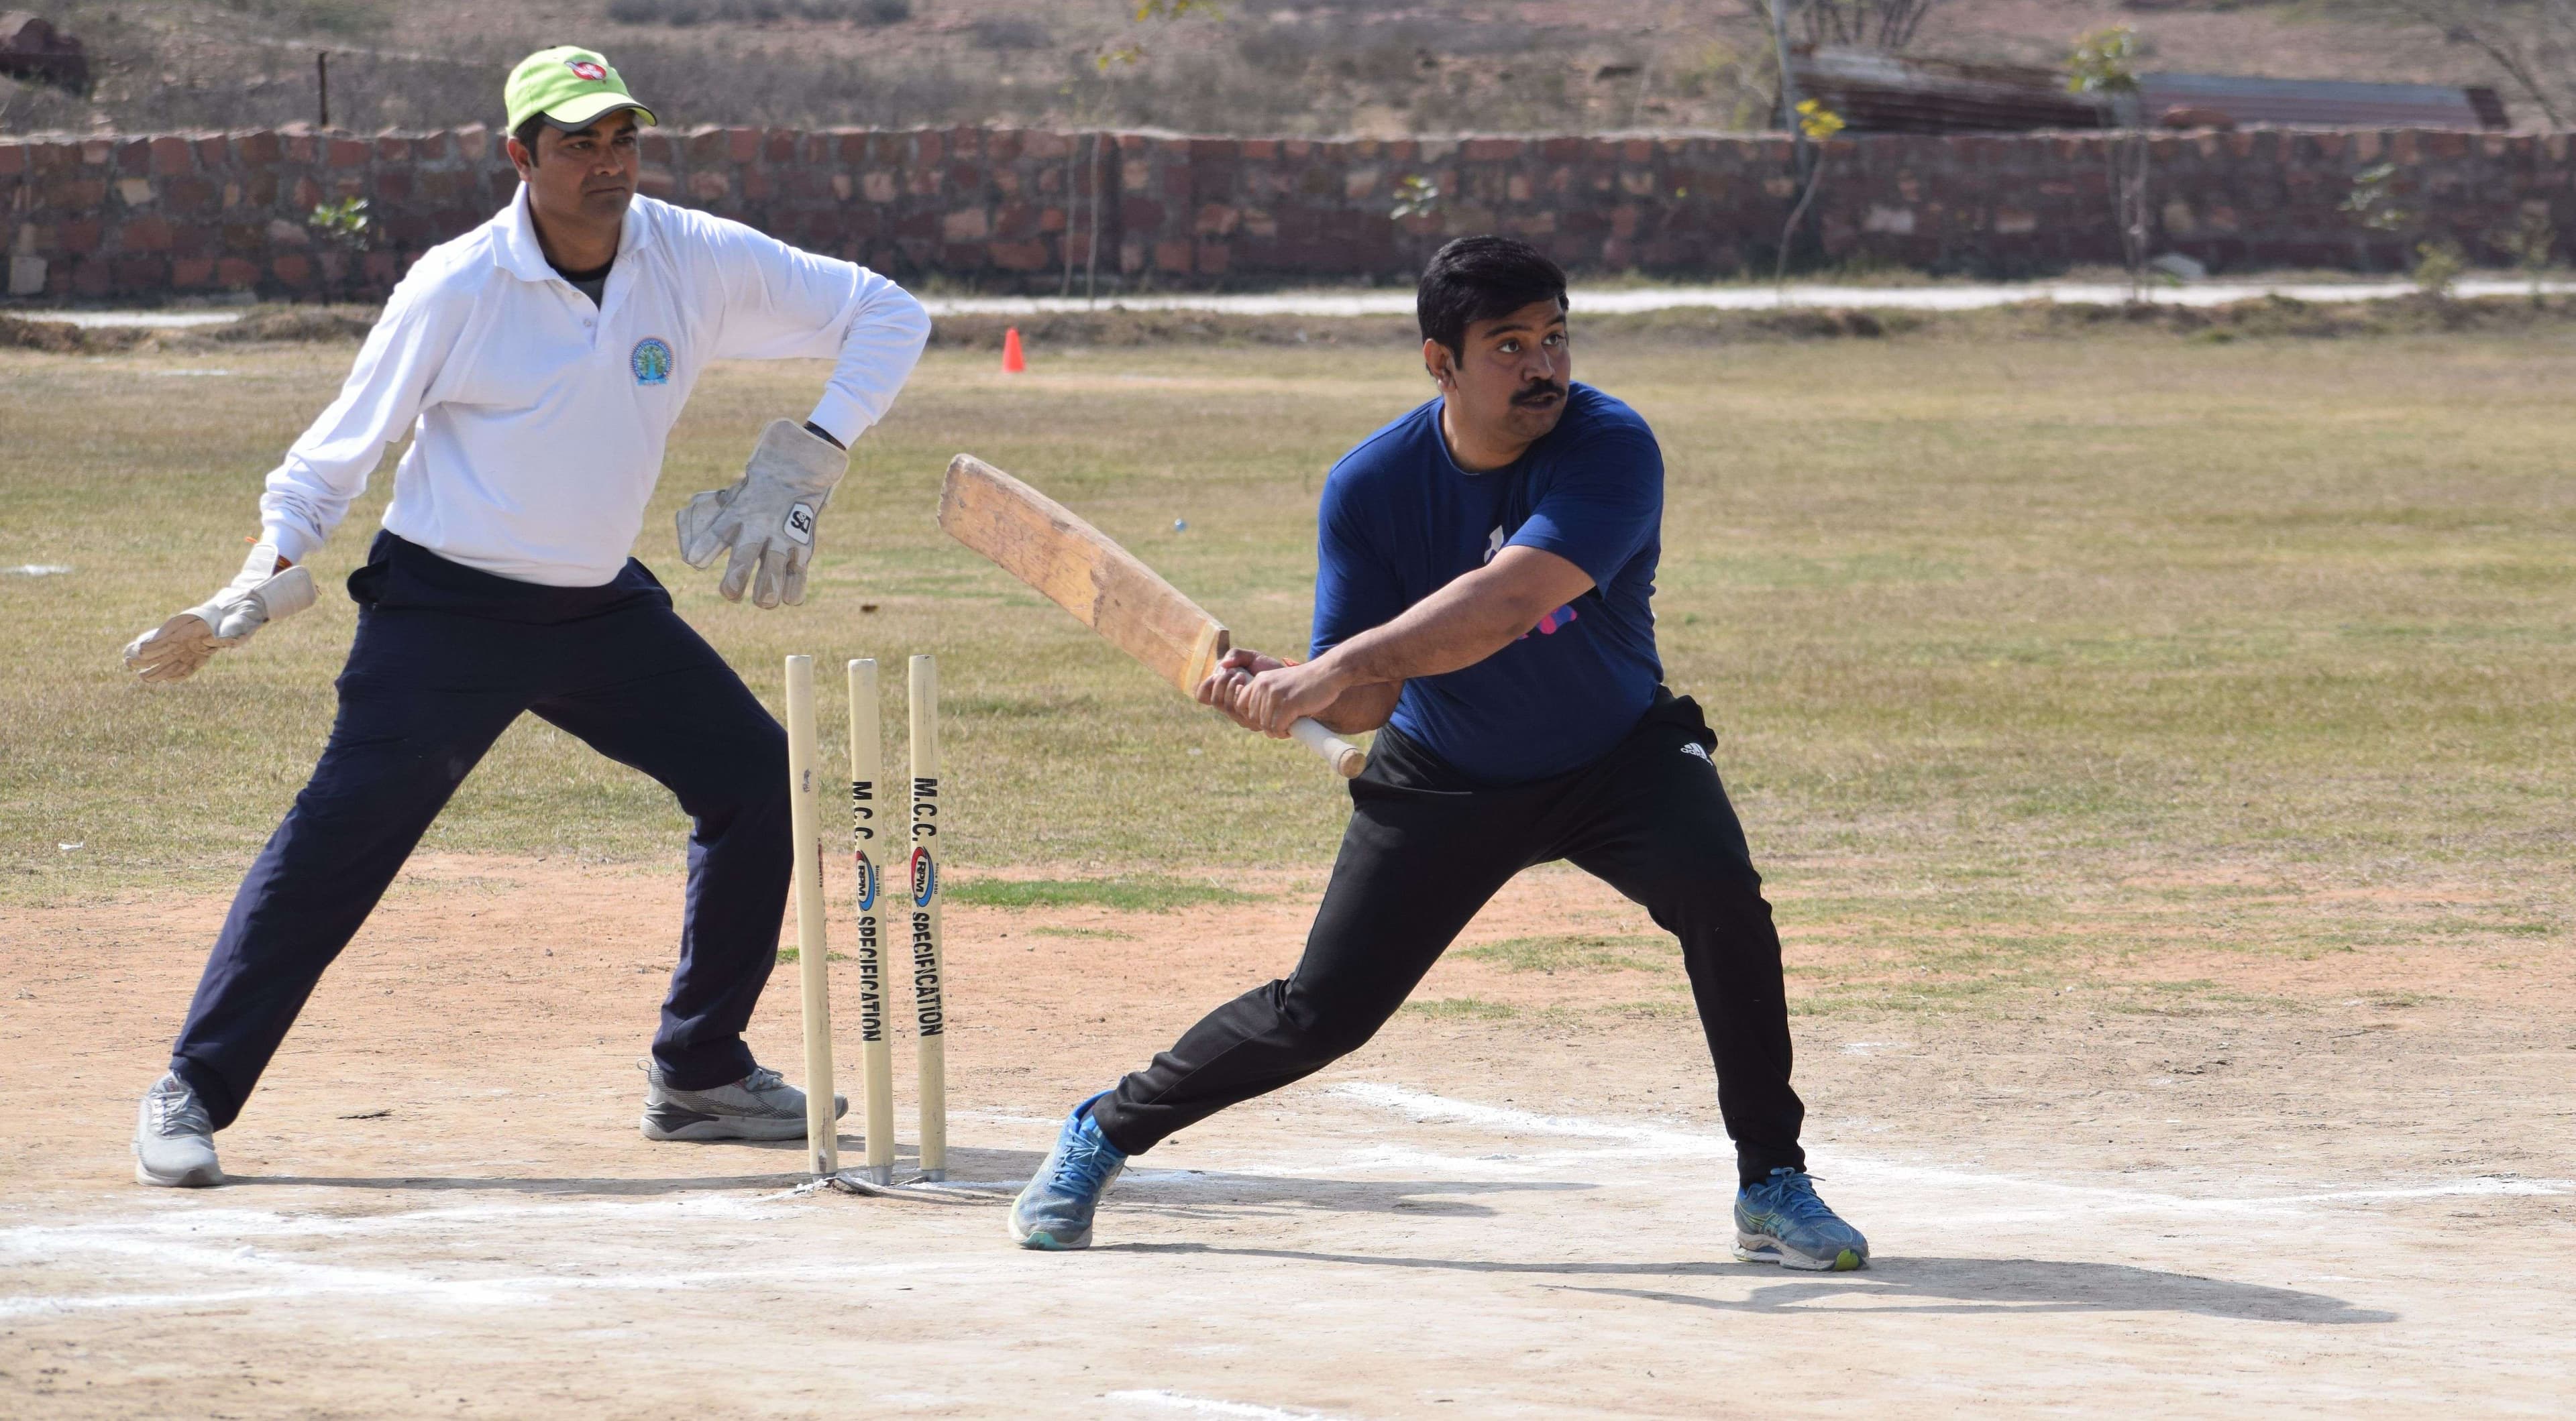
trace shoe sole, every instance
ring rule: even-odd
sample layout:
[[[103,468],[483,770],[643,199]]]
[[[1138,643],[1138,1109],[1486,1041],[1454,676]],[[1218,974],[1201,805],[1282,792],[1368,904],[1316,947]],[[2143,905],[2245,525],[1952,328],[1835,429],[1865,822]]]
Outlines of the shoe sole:
[[[1803,1271],[1856,1271],[1867,1266],[1867,1255],[1846,1247],[1831,1259],[1813,1258],[1790,1249],[1775,1238],[1738,1233],[1732,1254],[1738,1262],[1775,1263],[1786,1268]]]
[[[185,1171],[176,1175],[164,1175],[153,1172],[138,1157],[135,1168],[135,1179],[138,1184],[159,1187],[184,1188],[202,1188],[218,1186],[226,1182],[218,1165]]]
[[[1020,1248],[1038,1251],[1077,1251],[1087,1249],[1090,1240],[1088,1233],[1073,1238],[1060,1238],[1045,1229],[1033,1230],[1023,1235],[1015,1225],[1010,1228],[1011,1235]]]
[[[688,1113],[686,1119],[674,1122],[659,1120],[649,1111],[641,1120],[641,1131],[646,1139],[661,1142],[777,1141],[803,1139],[807,1134],[807,1124],[802,1118],[791,1120],[762,1120]]]

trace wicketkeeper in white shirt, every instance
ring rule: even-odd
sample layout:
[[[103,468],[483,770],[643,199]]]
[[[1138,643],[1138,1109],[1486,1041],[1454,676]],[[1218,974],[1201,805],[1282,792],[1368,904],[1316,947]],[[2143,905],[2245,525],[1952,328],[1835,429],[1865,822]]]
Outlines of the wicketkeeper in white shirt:
[[[241,884],[163,1076],[143,1097],[135,1142],[138,1180],[167,1186],[221,1182],[212,1134],[234,1120],[321,974],[355,933],[452,792],[510,723],[529,711],[670,788],[694,821],[680,952],[653,1047],[642,1130],[656,1140],[801,1138],[805,1097],[754,1061],[741,1035],[773,964],[791,869],[784,733],[722,658],[677,616],[660,582],[629,554],[659,475],[668,431],[706,364],[719,358],[833,358],[838,364],[809,419],[772,422],[733,487],[697,495],[679,515],[680,554],[694,568],[728,552],[720,592],[765,607],[797,603],[848,445],[885,414],[925,345],[928,317],[908,293],[863,267],[795,249],[736,223],[638,196],[637,128],[656,121],[598,53],[566,46],[528,56],[508,78],[509,153],[524,180],[512,205],[484,226],[428,252],[397,287],[338,396],[266,479],[260,542],[232,584],[131,643],[126,661],[146,682],[178,681],[316,597],[304,559],[330,535],[390,443],[411,434],[382,530],[348,590],[361,607],[332,732],[314,775]]]

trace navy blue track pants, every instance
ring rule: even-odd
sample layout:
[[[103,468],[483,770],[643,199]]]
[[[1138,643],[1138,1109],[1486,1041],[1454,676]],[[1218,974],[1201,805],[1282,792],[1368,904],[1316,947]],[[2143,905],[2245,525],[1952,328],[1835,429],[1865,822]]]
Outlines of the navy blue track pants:
[[[753,1063],[741,1036],[775,960],[791,868],[785,733],[717,652],[675,615],[668,593],[639,561],[603,587],[554,589],[466,569],[386,532],[348,584],[361,609],[355,641],[338,684],[339,712],[315,773],[240,885],[173,1051],[172,1068],[200,1095],[218,1129],[234,1121],[323,972],[353,937],[437,814],[507,726],[528,711],[671,789],[694,822],[679,956],[652,1049],[673,1087],[698,1090],[742,1078]]]

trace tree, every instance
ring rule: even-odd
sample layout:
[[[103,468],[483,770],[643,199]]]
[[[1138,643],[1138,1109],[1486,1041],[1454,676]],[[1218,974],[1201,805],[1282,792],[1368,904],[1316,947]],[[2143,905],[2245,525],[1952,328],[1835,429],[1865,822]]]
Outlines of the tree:
[[[1926,18],[1946,0],[1785,0],[1777,7],[1768,0],[1744,0],[1745,7],[1771,27],[1775,8],[1785,12],[1786,23],[1776,37],[1783,42],[1813,46],[1847,46],[1896,52],[1909,46]]]
[[[2135,32],[2123,25],[2092,31],[2077,40],[2069,56],[2067,88],[2072,93],[2097,96],[2107,101],[2115,132],[2105,137],[2104,151],[2114,218],[2133,302],[2144,300],[2147,266],[2147,185],[2150,151],[2140,109]]]
[[[2469,45],[2484,55],[2541,113],[2550,129],[2567,127],[2562,115],[2572,108],[2569,75],[2576,70],[2576,0],[2359,0],[2356,8],[2411,20],[2439,29],[2446,43]]]
[[[1818,145],[1803,193],[1785,222],[1775,265],[1775,288],[1784,287],[1786,270],[1796,230],[1816,195],[1826,167],[1827,151],[1822,145],[1845,128],[1844,119],[1817,100],[1809,99],[1795,104],[1799,134],[1803,139]]]

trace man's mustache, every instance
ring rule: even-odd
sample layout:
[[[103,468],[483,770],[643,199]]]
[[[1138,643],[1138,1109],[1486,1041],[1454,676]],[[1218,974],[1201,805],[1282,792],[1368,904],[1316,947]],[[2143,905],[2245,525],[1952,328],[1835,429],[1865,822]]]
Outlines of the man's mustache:
[[[1537,405],[1564,398],[1568,392],[1567,386],[1561,383],[1547,382],[1527,387],[1512,397],[1511,403],[1518,405]]]

